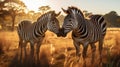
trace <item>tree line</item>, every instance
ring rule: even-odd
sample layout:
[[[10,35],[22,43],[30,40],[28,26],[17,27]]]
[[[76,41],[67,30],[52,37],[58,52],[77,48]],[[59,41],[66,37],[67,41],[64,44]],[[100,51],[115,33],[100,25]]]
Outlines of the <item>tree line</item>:
[[[8,29],[12,31],[14,31],[16,27],[16,26],[20,21],[25,19],[28,20],[34,21],[40,16],[44,13],[45,13],[50,10],[51,10],[51,7],[47,6],[49,5],[45,6],[41,6],[37,9],[39,9],[39,12],[35,13],[35,12],[31,10],[32,11],[28,11],[26,5],[20,0],[0,0],[0,30],[8,30]],[[29,12],[26,12],[27,11]]]
[[[22,1],[18,0],[0,0],[0,30],[9,30],[13,31],[15,30],[17,25],[20,21],[25,19],[26,20],[36,21],[37,18],[43,14],[51,10],[52,10],[50,6],[49,5],[43,6],[41,6],[37,9],[39,9],[39,12],[35,13],[34,11],[30,11],[26,12],[27,8],[26,6]],[[105,19],[107,23],[108,27],[120,27],[120,16],[114,11],[112,11],[104,15]],[[60,20],[60,25],[62,25],[64,19],[64,15],[61,14],[58,18],[59,22]],[[85,10],[83,12],[86,17],[93,14],[92,12],[87,12],[89,11]]]
[[[118,12],[112,11],[104,15],[104,17],[107,23],[108,27],[120,27],[120,16],[116,13]]]

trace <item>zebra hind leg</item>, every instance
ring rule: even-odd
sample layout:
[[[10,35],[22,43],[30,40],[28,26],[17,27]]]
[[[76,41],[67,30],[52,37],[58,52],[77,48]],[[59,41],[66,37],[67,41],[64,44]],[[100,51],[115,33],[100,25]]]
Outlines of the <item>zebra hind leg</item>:
[[[37,62],[38,64],[40,59],[39,56],[40,50],[41,42],[38,42],[36,46],[36,54],[37,58],[36,56]]]
[[[24,60],[28,59],[27,58],[27,54],[26,50],[27,42],[25,42],[23,43],[24,53]]]
[[[20,58],[19,59],[21,63],[22,61],[22,53],[23,55],[22,50],[23,40],[20,40],[19,43],[19,48],[18,46],[19,50]]]
[[[32,60],[30,60],[33,65],[34,57],[34,43],[30,43],[31,50],[30,51],[30,59]]]
[[[91,46],[92,54],[91,64],[93,65],[95,56],[96,47],[94,43],[91,43],[90,46]]]

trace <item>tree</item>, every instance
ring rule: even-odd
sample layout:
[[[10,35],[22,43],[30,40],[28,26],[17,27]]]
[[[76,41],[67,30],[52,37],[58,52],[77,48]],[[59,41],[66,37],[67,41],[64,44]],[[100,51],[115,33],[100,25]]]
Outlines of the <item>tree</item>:
[[[83,13],[85,17],[90,17],[88,16],[92,15],[92,12],[88,12],[87,10],[84,10]]]
[[[39,11],[43,12],[41,13],[43,14],[50,10],[51,8],[48,4],[47,6],[43,6],[39,7]]]
[[[118,14],[114,11],[113,11],[109,12],[109,13],[104,15],[105,20],[106,20],[109,25],[107,26],[112,27],[120,27],[120,23],[118,19],[120,19],[120,15],[119,17]]]
[[[24,11],[24,9],[25,5],[21,2],[18,0],[13,0],[9,2],[10,4],[11,5],[7,5],[12,19],[12,31],[14,31],[15,21],[16,16],[20,14],[20,13]]]
[[[58,19],[60,23],[61,26],[64,21],[65,16],[64,15],[60,15],[59,14]]]
[[[34,21],[34,16],[35,12],[31,10],[31,11],[28,12],[28,17],[32,20],[30,21]]]
[[[15,20],[16,16],[23,12],[24,12],[24,11],[26,7],[24,3],[19,0],[5,0],[1,2],[0,3],[1,3],[0,8],[1,16],[3,16],[4,18],[5,14],[5,10],[7,14],[7,15],[11,16],[12,22],[11,20],[12,24],[12,30],[14,30],[15,22]]]

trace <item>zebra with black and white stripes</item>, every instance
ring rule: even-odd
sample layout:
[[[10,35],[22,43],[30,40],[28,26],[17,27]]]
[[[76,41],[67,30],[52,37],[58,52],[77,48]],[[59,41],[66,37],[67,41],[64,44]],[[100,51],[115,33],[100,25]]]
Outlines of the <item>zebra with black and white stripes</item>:
[[[86,63],[85,58],[86,58],[86,54],[88,46],[88,44],[90,44],[92,51],[92,58],[91,63],[95,62],[94,61],[94,59],[96,48],[95,44],[98,40],[99,44],[99,47],[100,61],[101,59],[100,63],[102,60],[102,54],[101,56],[103,46],[103,42],[106,32],[106,23],[103,17],[104,16],[98,15],[92,15],[90,18],[90,20],[85,18],[81,10],[75,7],[68,7],[68,9],[66,10],[62,8],[63,12],[67,14],[64,19],[64,22],[62,26],[61,31],[62,33],[60,34],[64,37],[71,31],[72,31],[72,35],[73,43],[76,49],[76,54],[79,58],[80,56],[80,44],[82,44],[83,48],[82,56],[84,61],[84,65]]]
[[[58,19],[55,17],[59,16],[60,12],[57,14],[56,15],[55,11],[50,11],[46,13],[39,17],[36,22],[32,23],[30,22],[32,21],[29,21],[25,20],[18,24],[18,28],[17,28],[19,39],[19,47],[21,48],[21,52],[20,61],[22,57],[22,48],[24,48],[24,53],[26,57],[26,46],[29,41],[31,49],[31,50],[30,54],[31,52],[31,56],[33,59],[34,55],[34,46],[36,43],[36,50],[37,60],[39,60],[39,56],[40,48],[42,42],[45,36],[45,32],[48,30],[50,30],[50,31],[55,33],[55,35],[56,33],[58,37],[59,35],[59,30],[60,28]]]

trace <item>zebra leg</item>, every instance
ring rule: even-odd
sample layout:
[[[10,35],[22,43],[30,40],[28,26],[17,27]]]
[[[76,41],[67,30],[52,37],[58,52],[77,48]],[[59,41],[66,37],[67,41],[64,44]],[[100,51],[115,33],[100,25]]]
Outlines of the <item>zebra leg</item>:
[[[94,62],[95,55],[96,47],[94,43],[92,43],[90,44],[92,52],[92,57],[91,64],[95,63]]]
[[[37,64],[39,61],[39,54],[40,50],[41,42],[38,42],[36,46],[36,50],[37,60]]]
[[[88,47],[88,45],[84,46],[83,44],[83,50],[82,54],[84,65],[83,63],[83,67],[86,67],[86,55]]]
[[[27,58],[26,48],[27,44],[27,42],[24,42],[23,46],[24,48],[24,58]]]
[[[100,60],[99,64],[103,63],[102,62],[102,55],[103,43],[103,39],[99,40],[99,50]]]
[[[22,50],[23,40],[20,39],[19,44],[19,48],[20,58],[20,62],[22,62]]]
[[[33,63],[34,57],[34,43],[30,43],[31,51],[30,52],[31,60]]]
[[[77,60],[79,61],[81,53],[80,55],[80,43],[78,42],[73,41],[73,43],[76,49],[76,55],[79,59]]]

